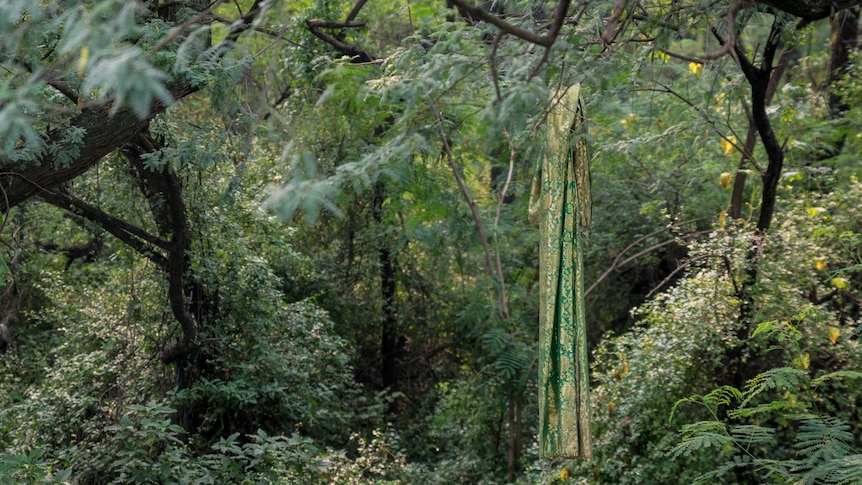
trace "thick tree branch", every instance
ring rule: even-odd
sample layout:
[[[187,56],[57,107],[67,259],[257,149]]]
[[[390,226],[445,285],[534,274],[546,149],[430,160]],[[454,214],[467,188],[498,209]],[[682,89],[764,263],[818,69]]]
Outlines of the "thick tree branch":
[[[463,0],[451,0],[452,4],[467,14],[472,18],[487,22],[495,26],[505,33],[510,34],[534,44],[546,47],[550,47],[555,39],[563,22],[563,18],[557,18],[558,13],[562,10],[563,16],[571,0],[562,0],[558,4],[554,14],[555,16],[552,26],[553,38],[550,34],[543,36],[528,30],[515,26],[495,15],[471,4]]]
[[[744,167],[748,161],[756,165],[753,154],[757,137],[758,129],[753,119],[750,120],[745,141],[743,146],[737,171],[734,178],[734,182],[728,212],[728,216],[734,219],[741,218],[745,182],[747,177]],[[791,57],[795,50],[795,46],[788,45],[781,53],[769,81],[765,95],[765,101],[768,106],[777,89],[778,83]]]
[[[182,196],[182,185],[179,177],[169,164],[165,166],[159,171],[150,170],[145,167],[142,155],[146,153],[155,153],[162,149],[161,144],[145,131],[138,135],[122,150],[132,166],[142,191],[149,201],[152,213],[163,235],[170,235],[171,240],[168,246],[168,259],[165,269],[168,274],[168,295],[173,315],[182,328],[182,337],[180,341],[164,350],[161,357],[163,362],[170,363],[184,356],[200,347],[201,343],[198,338],[197,324],[189,309],[186,294],[193,292],[188,286],[190,266],[188,252],[191,242],[191,237],[187,212]]]
[[[352,22],[358,15],[360,11],[364,6],[367,2],[367,0],[358,0],[346,18],[346,22]]]
[[[85,133],[82,144],[78,149],[79,155],[69,163],[61,164],[49,152],[39,156],[34,164],[25,168],[0,160],[0,187],[6,194],[0,202],[0,212],[4,212],[44,190],[51,190],[85,173],[106,155],[123,146],[136,134],[145,128],[151,119],[165,111],[167,105],[157,101],[151,105],[148,116],[141,120],[131,109],[121,108],[111,116],[112,102],[102,103],[85,109],[62,126],[47,132],[44,136],[47,145],[62,143],[66,129],[73,127],[83,129]],[[233,24],[225,39],[215,50],[221,55],[225,53],[241,34],[253,28],[256,21],[270,3],[263,0],[256,0],[249,11]],[[177,27],[149,53],[153,54],[178,38],[190,25],[202,22],[209,18],[209,7],[192,20]],[[197,91],[201,86],[193,86],[184,81],[175,81],[165,86],[175,101],[183,98]],[[50,84],[68,97],[73,94],[67,87],[57,80],[48,80]]]
[[[85,173],[105,156],[124,145],[147,125],[151,119],[166,109],[166,105],[157,101],[151,106],[150,113],[145,119],[139,118],[131,109],[121,108],[111,117],[110,113],[112,106],[108,103],[88,108],[70,120],[65,127],[56,128],[48,132],[45,137],[48,143],[62,143],[67,127],[82,128],[85,132],[78,156],[69,163],[61,165],[49,151],[37,159],[37,165],[23,168],[7,163],[0,163],[0,183],[5,193],[5,198],[0,200],[0,212],[4,212],[43,191],[49,191]],[[174,99],[180,99],[198,90],[186,83],[178,83],[167,87]]]
[[[181,341],[163,352],[162,361],[166,363],[170,363],[200,347],[201,343],[198,338],[196,324],[187,307],[184,295],[184,283],[187,266],[187,253],[191,241],[185,207],[182,197],[182,191],[178,177],[169,172],[165,177],[167,191],[166,196],[171,219],[172,235],[168,270],[169,288],[169,298],[172,311],[183,331],[183,336]]]
[[[113,235],[143,256],[150,260],[162,269],[167,269],[168,261],[155,247],[168,247],[166,242],[129,223],[107,213],[102,210],[71,195],[63,189],[42,192],[38,195],[45,201],[59,208],[69,211],[95,223],[108,232]]]
[[[366,51],[347,44],[337,37],[322,30],[325,28],[337,28],[358,27],[364,25],[364,23],[355,21],[339,22],[329,21],[318,19],[307,19],[306,24],[312,34],[336,48],[337,50],[351,58],[351,62],[358,63],[369,63],[378,61],[377,57],[372,55]]]
[[[764,49],[760,67],[755,67],[738,45],[734,46],[735,58],[749,83],[751,87],[752,97],[752,114],[753,120],[768,156],[768,166],[762,175],[763,187],[762,201],[757,226],[760,231],[765,231],[769,229],[774,212],[777,194],[777,188],[784,160],[784,152],[776,136],[766,111],[768,102],[767,93],[771,78],[773,74],[772,65],[779,41],[779,34],[783,27],[782,21],[776,16]]]
[[[614,8],[613,13],[606,23],[605,27],[601,35],[602,44],[607,48],[616,38],[622,29],[617,26],[627,8],[629,0],[618,0]]]
[[[735,25],[737,16],[740,11],[752,4],[751,0],[733,0],[725,14],[724,24],[725,32],[723,40],[719,35],[716,30],[712,30],[721,44],[720,48],[713,52],[705,54],[702,58],[704,60],[712,60],[717,59],[733,51],[737,43]]]
[[[856,6],[862,5],[862,1],[858,0],[757,0],[757,3],[767,5],[805,20],[810,21],[814,21],[826,18],[836,12]]]

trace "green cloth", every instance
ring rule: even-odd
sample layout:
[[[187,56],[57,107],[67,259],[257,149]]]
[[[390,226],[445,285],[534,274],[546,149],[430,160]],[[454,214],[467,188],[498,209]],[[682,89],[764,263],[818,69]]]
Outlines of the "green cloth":
[[[584,112],[580,94],[580,87],[576,85],[552,95],[549,115],[546,152],[534,178],[530,204],[530,219],[540,223],[539,411],[540,415],[540,455],[546,458],[592,458],[592,452],[585,314],[584,307],[583,250],[585,233],[590,221],[590,182],[587,149],[583,131]]]

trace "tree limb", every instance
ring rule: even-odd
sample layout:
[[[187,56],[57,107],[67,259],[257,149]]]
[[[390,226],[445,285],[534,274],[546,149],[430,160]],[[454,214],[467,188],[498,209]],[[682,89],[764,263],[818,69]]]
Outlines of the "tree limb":
[[[621,266],[637,258],[654,250],[672,243],[683,237],[692,237],[702,233],[705,231],[700,231],[677,237],[663,242],[641,251],[630,257],[623,259],[624,255],[639,244],[649,238],[683,225],[697,222],[706,219],[706,217],[677,222],[666,227],[656,230],[637,239],[621,251],[618,254],[612,263],[600,277],[595,280],[585,292],[585,297],[614,271]]]
[[[338,38],[322,30],[324,28],[331,28],[354,27],[364,25],[364,23],[352,21],[342,23],[316,19],[307,19],[306,24],[312,34],[336,48],[337,50],[351,58],[351,62],[358,63],[368,63],[377,62],[379,59],[366,51],[347,44]]]
[[[163,148],[160,143],[151,136],[147,130],[138,135],[124,148],[123,152],[135,171],[140,188],[150,202],[151,211],[163,235],[170,235],[171,239],[168,245],[168,259],[165,269],[168,274],[168,296],[173,315],[182,328],[182,336],[181,340],[163,351],[161,358],[164,363],[171,363],[200,347],[201,343],[198,338],[197,324],[189,309],[185,293],[192,293],[192,289],[187,288],[188,276],[191,267],[188,256],[191,240],[187,211],[182,196],[182,185],[178,175],[169,164],[158,171],[149,170],[144,166],[142,154],[147,153],[155,153]]]
[[[358,15],[360,11],[364,6],[367,2],[367,0],[358,0],[346,18],[346,22],[352,22]]]
[[[809,21],[814,21],[826,18],[836,12],[856,6],[862,5],[862,1],[858,0],[757,0],[757,3],[767,5],[800,18]]]
[[[546,47],[550,47],[555,39],[560,27],[552,28],[554,35],[553,39],[550,35],[542,36],[531,31],[520,28],[509,23],[497,16],[471,4],[463,0],[450,0],[454,5],[473,18],[485,21],[495,26],[505,33],[513,35],[526,41],[535,44]],[[555,14],[561,10],[561,6],[568,7],[570,0],[561,0],[555,10]],[[554,25],[562,25],[563,19],[554,18]]]
[[[155,263],[161,269],[166,270],[168,266],[168,261],[155,247],[167,248],[168,244],[164,241],[151,235],[142,229],[107,213],[102,210],[75,197],[63,189],[41,192],[39,195],[45,202],[78,215],[95,223],[143,256]]]
[[[168,107],[164,104],[156,100],[151,107],[149,115],[142,120],[130,108],[121,108],[111,117],[111,103],[100,104],[83,110],[80,114],[71,119],[65,127],[55,128],[45,135],[48,144],[53,142],[60,143],[68,126],[84,129],[85,133],[79,152],[79,156],[64,166],[60,166],[54,156],[47,152],[38,158],[37,164],[23,168],[7,163],[0,163],[0,181],[6,197],[0,201],[0,212],[4,212],[43,191],[49,191],[85,173],[105,156],[124,145],[147,125],[150,120]],[[175,100],[189,95],[198,89],[182,81],[167,87]]]

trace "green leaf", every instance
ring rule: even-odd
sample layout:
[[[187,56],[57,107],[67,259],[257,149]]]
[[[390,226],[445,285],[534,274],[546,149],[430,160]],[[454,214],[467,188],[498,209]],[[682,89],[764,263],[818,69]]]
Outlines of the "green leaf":
[[[59,482],[68,482],[73,470],[72,467],[68,467],[57,473],[54,477],[54,481]]]
[[[768,370],[753,378],[747,383],[745,393],[746,397],[739,407],[745,407],[748,402],[755,397],[765,391],[784,387],[793,388],[799,387],[808,377],[808,373],[806,370],[789,367],[781,367]]]
[[[727,434],[723,423],[712,421],[708,422],[702,422],[686,426],[700,427],[700,425],[709,424],[702,429],[696,431],[673,448],[670,452],[675,459],[681,456],[689,456],[694,452],[708,448],[721,448],[733,442],[733,438]],[[717,431],[708,431],[709,427]],[[684,426],[684,434],[686,432]]]
[[[0,258],[0,287],[5,287],[7,280],[11,274],[11,272],[8,266],[3,258]]]
[[[821,384],[830,380],[839,379],[862,379],[862,372],[849,370],[842,370],[823,375],[811,381],[811,386],[815,387]]]

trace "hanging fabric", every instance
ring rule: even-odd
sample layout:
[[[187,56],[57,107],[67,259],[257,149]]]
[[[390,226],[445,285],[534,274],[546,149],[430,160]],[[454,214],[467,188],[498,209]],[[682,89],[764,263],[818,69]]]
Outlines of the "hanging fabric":
[[[531,192],[530,219],[540,224],[539,375],[540,452],[543,458],[573,458],[588,459],[592,457],[592,447],[584,297],[583,256],[584,242],[591,215],[589,163],[584,130],[584,111],[579,84],[553,94],[550,101],[545,155],[537,166]]]

